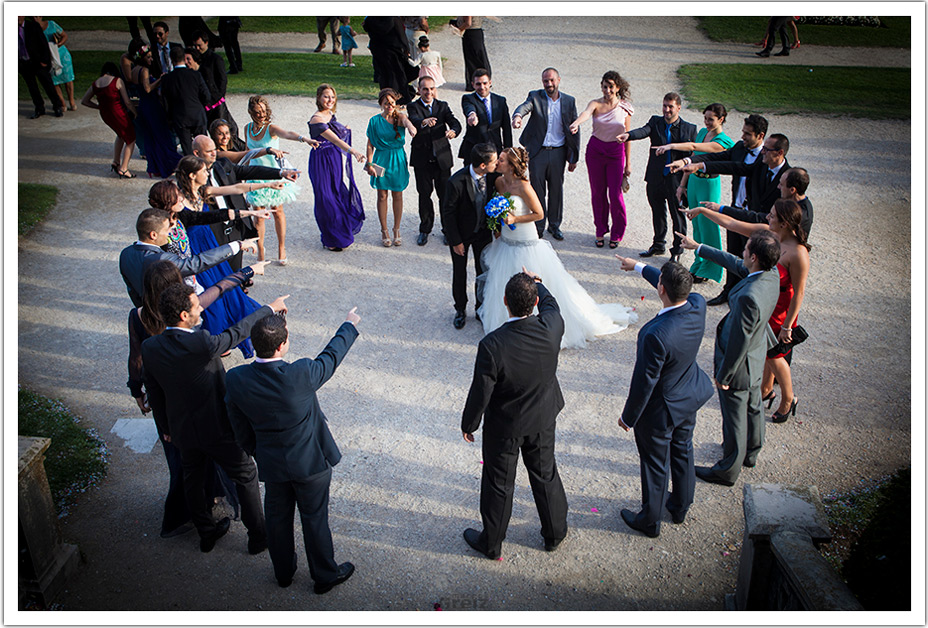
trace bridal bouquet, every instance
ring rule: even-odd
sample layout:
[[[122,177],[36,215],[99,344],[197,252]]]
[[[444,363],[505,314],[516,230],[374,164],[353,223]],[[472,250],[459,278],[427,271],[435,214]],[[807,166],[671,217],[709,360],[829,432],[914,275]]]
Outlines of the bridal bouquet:
[[[508,214],[514,207],[509,194],[501,195],[497,194],[485,205],[485,210],[487,217],[487,226],[492,231],[499,230],[501,225]],[[515,230],[515,224],[508,224],[510,230]]]

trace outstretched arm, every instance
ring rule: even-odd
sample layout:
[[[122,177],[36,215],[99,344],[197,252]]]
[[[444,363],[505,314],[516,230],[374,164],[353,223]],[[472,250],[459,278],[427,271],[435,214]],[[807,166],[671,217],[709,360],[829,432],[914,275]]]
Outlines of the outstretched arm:
[[[572,134],[577,133],[581,124],[588,120],[596,110],[597,102],[596,100],[591,100],[588,104],[586,108],[570,125],[569,129]]]
[[[726,230],[730,230],[748,237],[756,231],[769,229],[768,225],[760,223],[749,223],[737,220],[731,217],[716,211],[712,211],[701,204],[701,206],[683,210],[690,220],[701,214],[720,226]]]

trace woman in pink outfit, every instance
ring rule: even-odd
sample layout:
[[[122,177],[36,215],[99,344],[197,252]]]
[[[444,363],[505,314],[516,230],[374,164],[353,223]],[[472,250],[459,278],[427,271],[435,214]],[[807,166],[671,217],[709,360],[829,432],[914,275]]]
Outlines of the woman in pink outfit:
[[[629,84],[615,71],[608,71],[603,76],[601,84],[603,97],[590,102],[586,108],[570,126],[571,133],[577,133],[581,124],[592,116],[592,136],[587,144],[586,161],[591,190],[591,201],[596,234],[595,245],[599,248],[603,247],[606,232],[610,234],[609,249],[615,249],[624,236],[627,224],[626,211],[623,194],[628,188],[628,178],[630,174],[630,143],[620,144],[615,137],[629,129],[633,108],[629,101]]]

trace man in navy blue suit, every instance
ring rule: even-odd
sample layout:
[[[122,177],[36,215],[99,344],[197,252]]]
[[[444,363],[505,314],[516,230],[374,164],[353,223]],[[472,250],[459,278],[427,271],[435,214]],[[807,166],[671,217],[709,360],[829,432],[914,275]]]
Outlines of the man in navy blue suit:
[[[268,548],[276,577],[281,588],[290,586],[296,569],[293,524],[295,505],[299,509],[310,574],[317,594],[323,594],[352,576],[355,567],[349,562],[335,563],[332,537],[328,522],[328,509],[331,468],[341,460],[341,454],[328,428],[315,392],[331,377],[358,335],[356,324],[361,320],[353,308],[324,350],[313,360],[306,358],[290,363],[283,360],[290,346],[286,320],[279,316],[266,317],[252,329],[252,340],[257,357],[253,363],[234,368],[227,374],[226,405],[236,440],[245,451],[256,458],[260,480],[265,483],[265,509]]]
[[[675,262],[666,262],[661,270],[617,255],[625,271],[637,271],[656,288],[663,307],[658,314],[638,331],[637,356],[628,397],[618,425],[627,431],[634,427],[635,439],[641,462],[642,508],[638,514],[623,508],[620,514],[628,526],[652,538],[659,536],[662,510],[665,503],[674,523],[682,524],[694,497],[695,475],[692,439],[697,410],[714,394],[710,378],[697,366],[696,359],[705,329],[706,301],[701,295],[691,292],[692,276],[685,267]],[[668,475],[672,480],[672,490],[667,500]]]

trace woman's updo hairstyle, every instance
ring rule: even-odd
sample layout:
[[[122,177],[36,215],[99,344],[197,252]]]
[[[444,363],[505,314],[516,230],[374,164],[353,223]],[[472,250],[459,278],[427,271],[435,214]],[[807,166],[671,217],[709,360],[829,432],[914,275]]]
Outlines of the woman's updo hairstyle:
[[[529,156],[527,150],[521,147],[511,147],[504,150],[507,155],[514,175],[521,180],[528,180],[528,168]]]

